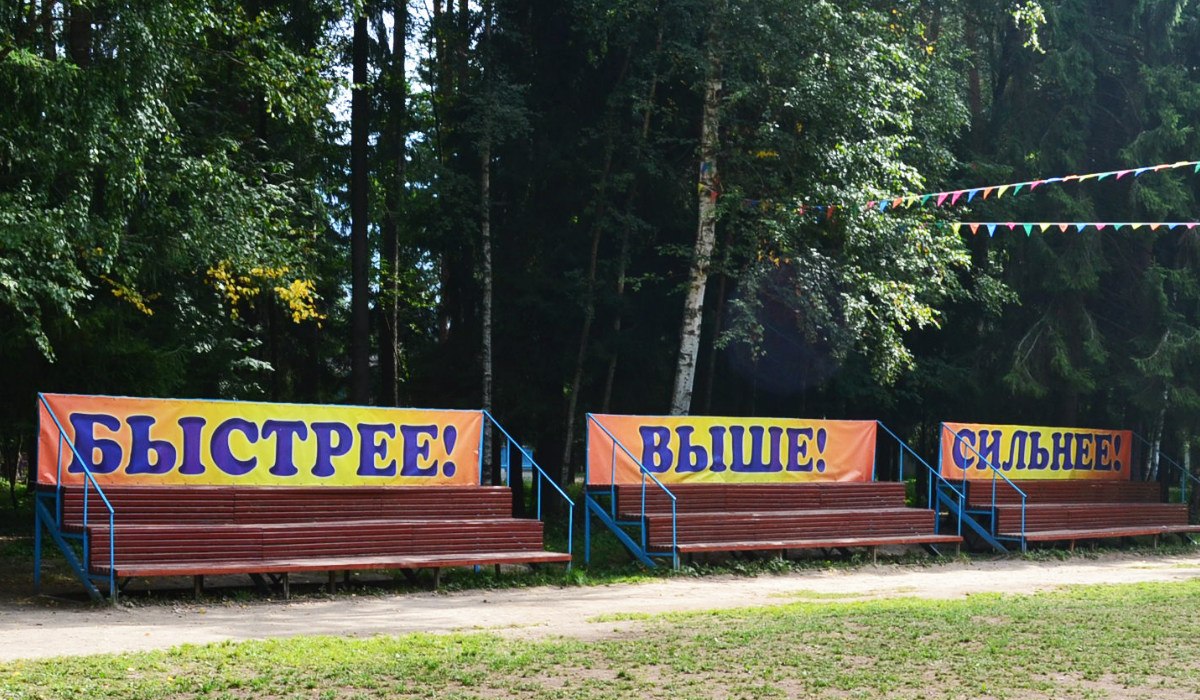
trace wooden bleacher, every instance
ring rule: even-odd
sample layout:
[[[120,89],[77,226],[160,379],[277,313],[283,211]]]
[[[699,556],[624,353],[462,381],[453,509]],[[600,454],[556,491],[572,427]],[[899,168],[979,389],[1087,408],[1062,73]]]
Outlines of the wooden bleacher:
[[[286,597],[288,572],[328,572],[331,587],[337,571],[376,569],[432,569],[436,577],[441,568],[458,566],[570,562],[571,554],[544,551],[542,522],[511,517],[512,491],[504,487],[236,487],[214,486],[108,486],[103,491],[114,508],[114,573],[117,578],[230,574],[280,575]],[[107,514],[93,490],[89,496],[90,524],[86,527],[88,568],[92,574],[108,576],[110,559]],[[82,487],[62,488],[62,522],[64,532],[84,533]]]
[[[1200,532],[1200,525],[1189,525],[1187,504],[1160,503],[1160,484],[1153,482],[1069,480],[1015,480],[1010,483],[978,480],[968,482],[967,495],[968,507],[978,511],[991,511],[994,532],[1000,537],[1031,542],[1066,542],[1072,549],[1077,540],[1098,539],[1175,534],[1185,538],[1189,533]],[[1024,500],[1016,488],[1027,494]]]
[[[913,544],[959,544],[960,536],[937,533],[937,515],[933,510],[905,507],[905,484],[885,482],[812,482],[792,484],[674,484],[669,488],[676,498],[675,534],[673,539],[671,501],[665,492],[652,486],[645,490],[645,518],[650,549],[682,553],[755,550],[828,549]],[[643,493],[641,485],[617,485],[617,514],[626,521],[641,518]]]

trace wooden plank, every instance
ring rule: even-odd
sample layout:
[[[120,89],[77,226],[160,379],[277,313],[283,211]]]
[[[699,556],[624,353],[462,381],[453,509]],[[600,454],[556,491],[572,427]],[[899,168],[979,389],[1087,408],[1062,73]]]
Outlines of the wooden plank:
[[[1141,526],[1101,528],[1048,530],[1026,531],[1025,538],[1030,541],[1063,541],[1081,539],[1097,539],[1168,534],[1200,532],[1200,525],[1163,525],[1161,526]],[[999,536],[1016,538],[1020,537],[1022,533],[1018,532],[1001,532]]]
[[[333,557],[291,560],[266,560],[249,563],[181,562],[170,565],[130,565],[117,567],[117,576],[145,577],[269,573],[325,572],[343,570],[373,570],[457,567],[497,564],[565,563],[571,562],[571,554],[543,551],[481,551],[472,554],[383,557]],[[107,574],[107,567],[94,567],[96,573]]]
[[[962,542],[960,537],[953,535],[943,535],[924,534],[920,535],[893,537],[852,537],[817,539],[771,540],[753,540],[737,542],[699,542],[678,544],[677,549],[680,553],[688,553],[712,551],[740,551],[786,549],[811,549],[918,544],[957,544]]]

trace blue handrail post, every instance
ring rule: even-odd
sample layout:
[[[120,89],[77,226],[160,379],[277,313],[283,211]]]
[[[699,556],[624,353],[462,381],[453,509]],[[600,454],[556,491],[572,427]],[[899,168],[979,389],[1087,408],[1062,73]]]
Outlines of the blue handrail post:
[[[614,437],[611,444],[610,475],[609,485],[610,497],[609,503],[611,516],[615,519],[617,510],[616,501],[615,474],[616,454],[616,441]]]
[[[898,444],[902,459],[906,453],[920,465],[924,467],[930,475],[926,505],[935,511],[940,516],[940,508],[941,494],[936,486],[942,486],[950,490],[957,498],[959,505],[956,513],[957,519],[956,528],[957,534],[961,537],[962,527],[962,512],[965,505],[965,493],[941,475],[941,455],[939,450],[939,467],[937,471],[894,432],[880,421],[876,421],[878,426]],[[940,533],[940,522],[937,529]]]
[[[538,506],[536,512],[538,521],[542,519],[542,500],[543,482],[548,482],[551,486],[568,505],[568,529],[567,554],[573,553],[573,518],[575,504],[563,488],[554,482],[528,451],[518,442],[508,432],[486,409],[481,412],[486,418],[484,423],[485,431],[489,422],[506,439],[506,447],[514,446],[521,455],[523,464],[527,459],[534,473],[533,479],[536,483],[536,490]],[[482,438],[481,440],[481,478],[482,482]],[[572,567],[569,562],[567,568]]]
[[[40,593],[41,571],[42,539],[42,528],[43,526],[41,512],[43,508],[35,506],[34,561],[34,569],[33,586],[35,595]],[[35,493],[35,502],[38,496]]]
[[[640,547],[640,552],[635,552],[636,556],[649,566],[653,566],[648,557],[647,545],[648,541],[646,511],[646,496],[647,478],[670,498],[672,509],[672,560],[674,568],[678,569],[679,563],[677,533],[677,525],[676,496],[625,446],[592,414],[587,413],[586,420],[600,429],[609,440],[612,445],[609,486],[612,517],[608,524],[610,528],[617,527],[616,485],[615,481],[616,459],[616,452],[618,448],[638,467],[641,478],[641,486],[640,537],[638,542],[629,539],[627,533],[617,532],[618,538],[622,538],[627,547],[633,551],[635,547]],[[664,553],[656,553],[656,556],[664,556]]]
[[[585,493],[584,514],[584,552],[585,566],[590,564],[590,550],[591,528],[590,495]]]
[[[58,431],[57,480],[55,487],[54,537],[61,547],[67,548],[66,554],[77,574],[87,587],[90,594],[99,597],[91,578],[91,569],[88,527],[91,523],[89,509],[89,486],[95,489],[108,515],[109,538],[108,569],[109,595],[115,605],[117,598],[117,590],[115,572],[115,510],[92,473],[89,461],[84,459],[74,444],[67,436],[65,428],[50,406],[44,394],[39,393],[38,399]],[[64,443],[79,465],[83,478],[83,535],[81,539],[83,546],[82,559],[78,561],[63,540],[60,533],[63,518],[62,477],[62,448]],[[35,578],[40,584],[40,549],[35,557]],[[46,523],[40,512],[35,522],[39,525],[38,533],[40,541],[40,526]],[[37,503],[35,493],[35,508],[40,509],[42,504]]]
[[[677,527],[677,503],[673,498],[671,502],[672,516],[672,549],[673,569],[678,570],[680,567],[680,558],[678,550]]]
[[[641,507],[640,512],[643,523],[643,526],[641,530],[641,545],[643,550],[647,549],[648,534],[647,533],[648,528],[645,527],[646,509],[646,479],[644,473],[641,478]]]
[[[997,476],[1017,493],[1021,499],[1021,520],[1020,541],[1022,552],[1027,551],[1026,526],[1027,501],[1028,497],[1027,493],[1019,487],[998,468],[984,457],[960,435],[954,434],[955,442],[966,447],[977,456],[979,463],[991,470],[992,486],[992,535],[998,536],[998,525],[996,513],[997,483]],[[964,468],[964,483],[966,478]]]

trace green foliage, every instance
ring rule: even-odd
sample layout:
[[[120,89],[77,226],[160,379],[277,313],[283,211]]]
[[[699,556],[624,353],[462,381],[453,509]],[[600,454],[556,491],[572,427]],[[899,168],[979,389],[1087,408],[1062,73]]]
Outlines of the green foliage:
[[[48,362],[27,359],[19,342],[9,346],[2,371],[18,396],[32,404],[31,389],[109,390],[125,393],[196,393],[234,396],[263,391],[262,376],[239,387],[237,366],[271,365],[258,353],[268,333],[261,325],[270,312],[280,320],[316,317],[314,286],[308,281],[327,249],[321,240],[327,226],[312,160],[320,153],[331,90],[327,29],[330,8],[247,7],[235,2],[193,3],[102,2],[83,5],[43,26],[18,17],[15,35],[24,41],[0,62],[0,92],[12,97],[0,118],[0,317],[13,332],[23,334]],[[49,371],[32,387],[28,374],[31,361]],[[303,36],[292,22],[312,18],[314,35]],[[214,269],[229,273],[232,283],[214,277]],[[195,373],[208,362],[215,373]]]
[[[741,286],[734,322],[724,342],[745,341],[760,355],[764,331],[783,332],[841,364],[854,352],[862,355],[879,381],[890,385],[914,364],[907,342],[912,330],[938,326],[941,304],[962,292],[955,270],[966,268],[968,258],[961,242],[936,226],[933,218],[921,215],[880,217],[862,210],[865,198],[923,190],[949,159],[943,147],[965,123],[965,107],[948,79],[950,64],[927,40],[923,22],[915,11],[873,9],[870,4],[817,2],[772,9],[774,31],[755,37],[763,47],[749,52],[741,41],[734,56],[761,55],[761,61],[747,64],[732,86],[727,78],[728,105],[740,124],[726,145],[732,164],[724,173],[725,185],[745,183],[734,192],[750,198],[752,212],[727,211],[726,224],[737,232],[731,261]],[[847,203],[832,214],[812,203]],[[765,318],[779,318],[790,330],[771,329]]]

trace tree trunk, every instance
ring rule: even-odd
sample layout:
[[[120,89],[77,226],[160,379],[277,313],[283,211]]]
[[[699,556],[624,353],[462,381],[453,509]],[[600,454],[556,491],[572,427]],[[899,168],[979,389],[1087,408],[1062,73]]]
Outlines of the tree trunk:
[[[610,354],[601,406],[601,411],[607,413],[610,409],[613,386],[619,358],[619,339],[622,328],[622,311],[620,307],[625,289],[632,226],[631,222],[638,189],[634,186],[630,190],[625,206],[626,225],[622,232],[616,284],[617,311],[614,319],[612,337],[614,348]],[[643,116],[639,145],[644,148],[649,136],[658,81],[657,61],[662,49],[664,30],[661,12],[655,44],[653,69]]]
[[[562,483],[566,484],[571,482],[576,474],[572,457],[575,427],[575,418],[592,327],[595,316],[595,288],[599,250],[603,232],[602,220],[606,211],[605,200],[608,180],[611,170],[614,145],[612,130],[610,128],[598,192],[599,201],[593,223],[588,272],[584,291],[585,299],[584,316],[578,348],[567,400],[564,452],[562,458]]]
[[[1161,447],[1165,423],[1165,414],[1169,397],[1169,388],[1165,388],[1163,393],[1162,404],[1155,421],[1152,438],[1152,447],[1150,458],[1148,477],[1148,481],[1159,481],[1159,472]]]
[[[480,149],[480,203],[483,292],[482,297],[482,401],[484,410],[491,413],[493,400],[493,346],[492,342],[493,298],[493,279],[490,207],[490,181],[491,135],[490,130],[485,134]],[[485,45],[481,48],[484,91],[491,79],[489,59],[491,32],[491,4],[485,0],[483,7],[484,37]],[[500,470],[492,461],[492,442],[488,437],[488,421],[484,421],[484,446],[483,463],[491,468],[492,483],[497,486],[500,482]],[[462,0],[462,13],[467,12],[466,1]]]
[[[620,306],[625,291],[630,239],[631,233],[628,227],[622,233],[616,285],[616,295],[618,306],[612,329],[612,341],[618,344],[622,329],[622,313]],[[619,356],[619,345],[615,345],[610,355],[606,376],[601,406],[601,413],[609,413],[613,387]],[[632,214],[632,201],[635,196],[631,193],[627,213]]]
[[[368,280],[369,262],[368,239],[368,134],[369,102],[367,66],[368,47],[367,16],[361,15],[355,18],[352,49],[353,79],[351,110],[351,292],[351,402],[360,405],[369,403],[370,393],[369,362],[370,330],[368,296],[370,292]]]
[[[717,359],[718,352],[716,342],[718,340],[722,325],[727,288],[728,276],[722,271],[720,278],[717,293],[716,307],[713,317],[712,335],[713,343],[709,349],[703,405],[703,412],[711,415],[712,398],[716,379]]]
[[[1191,463],[1191,437],[1188,431],[1184,430],[1180,436],[1181,466],[1183,473],[1179,476],[1185,492],[1184,502],[1188,505],[1189,523],[1195,522],[1197,514],[1196,507],[1199,502],[1200,490],[1195,488],[1196,484],[1189,477],[1193,474]]]
[[[393,0],[394,40],[391,55],[391,72],[389,86],[392,119],[389,130],[390,154],[392,161],[392,183],[387,190],[386,213],[381,229],[381,263],[380,308],[378,328],[381,381],[380,404],[399,406],[399,374],[401,350],[399,338],[399,271],[400,264],[399,231],[402,209],[405,201],[407,116],[405,60],[405,39],[407,31],[407,0]]]
[[[57,38],[55,35],[55,25],[53,13],[57,0],[43,0],[43,12],[40,18],[43,25],[43,56],[46,60],[53,61],[57,59]]]
[[[481,220],[483,297],[482,302],[482,404],[485,411],[491,412],[493,399],[493,357],[492,334],[493,290],[492,249],[490,215],[490,143],[485,140],[481,150],[480,194]],[[483,460],[485,465],[492,465],[492,442],[487,438],[488,426],[485,420],[484,431],[485,435]],[[492,468],[493,483],[499,483],[499,470]]]
[[[92,21],[92,14],[90,9],[85,5],[77,1],[69,6],[68,44],[68,49],[71,60],[79,67],[85,68],[91,65]]]
[[[702,312],[709,269],[714,246],[717,214],[718,177],[717,158],[721,80],[721,66],[717,25],[718,15],[715,11],[710,21],[707,52],[708,63],[703,110],[700,161],[698,207],[699,213],[697,234],[685,300],[680,337],[680,345],[670,409],[671,415],[685,415],[690,409],[702,322]]]

